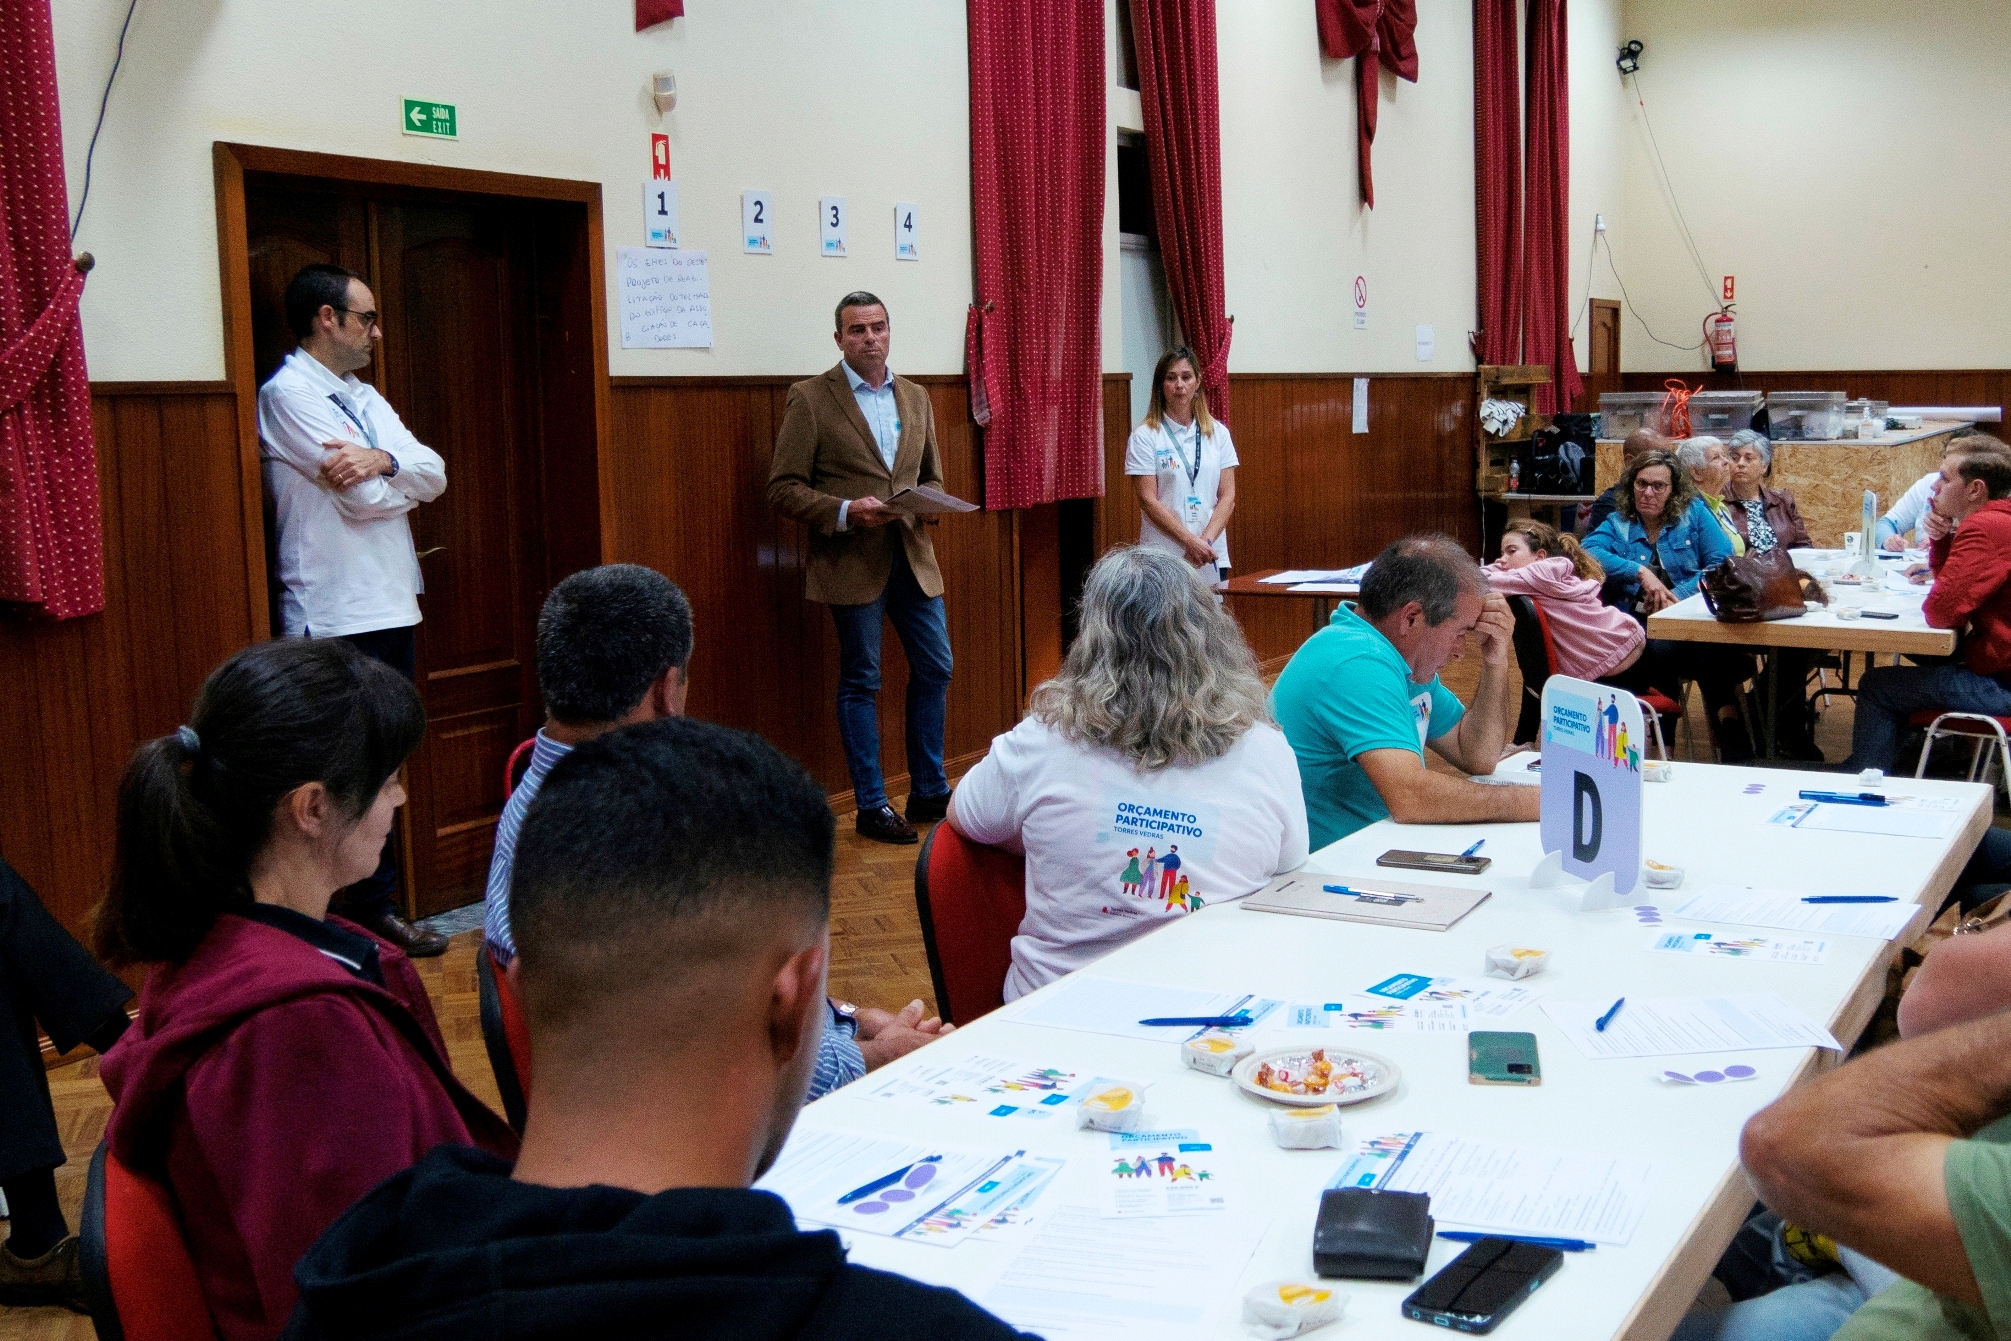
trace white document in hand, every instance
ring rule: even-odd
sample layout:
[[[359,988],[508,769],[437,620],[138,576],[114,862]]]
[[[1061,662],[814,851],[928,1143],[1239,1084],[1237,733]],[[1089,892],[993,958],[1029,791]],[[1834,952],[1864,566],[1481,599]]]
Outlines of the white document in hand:
[[[970,512],[975,511],[977,506],[931,486],[918,485],[900,490],[886,500],[888,506],[915,516]]]

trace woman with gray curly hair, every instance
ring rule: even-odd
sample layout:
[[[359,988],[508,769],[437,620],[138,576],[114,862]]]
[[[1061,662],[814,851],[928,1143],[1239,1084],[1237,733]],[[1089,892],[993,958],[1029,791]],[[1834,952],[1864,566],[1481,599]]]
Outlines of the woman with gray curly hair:
[[[1081,602],[1079,632],[1058,676],[1035,689],[1027,718],[1001,737],[956,788],[947,819],[966,839],[1024,852],[1027,911],[1015,939],[1003,996],[1015,999],[1182,915],[1254,892],[1308,857],[1307,819],[1295,756],[1271,715],[1256,661],[1233,620],[1179,555],[1142,546],[1109,551],[1089,573]]]

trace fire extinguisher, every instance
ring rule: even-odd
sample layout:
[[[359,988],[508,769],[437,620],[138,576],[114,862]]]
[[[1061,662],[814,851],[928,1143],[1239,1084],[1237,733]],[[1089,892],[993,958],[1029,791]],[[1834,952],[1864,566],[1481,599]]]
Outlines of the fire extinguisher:
[[[1712,366],[1715,371],[1732,372],[1737,371],[1737,357],[1733,308],[1727,304],[1717,313],[1705,319],[1703,324],[1704,338],[1709,349]]]

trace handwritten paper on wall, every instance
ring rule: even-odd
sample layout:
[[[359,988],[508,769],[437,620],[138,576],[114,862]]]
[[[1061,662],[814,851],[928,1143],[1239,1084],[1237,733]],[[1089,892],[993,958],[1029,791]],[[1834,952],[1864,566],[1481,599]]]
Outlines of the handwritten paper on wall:
[[[710,348],[713,344],[707,260],[705,251],[618,248],[618,284],[622,348]]]

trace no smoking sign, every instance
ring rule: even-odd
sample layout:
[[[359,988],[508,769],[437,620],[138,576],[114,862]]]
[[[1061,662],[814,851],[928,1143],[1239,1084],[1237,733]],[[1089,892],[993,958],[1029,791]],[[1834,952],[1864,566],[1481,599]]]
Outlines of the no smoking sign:
[[[1367,315],[1368,289],[1365,276],[1359,274],[1354,278],[1353,293],[1354,308],[1353,315],[1353,324],[1355,329],[1364,331],[1367,327]]]

